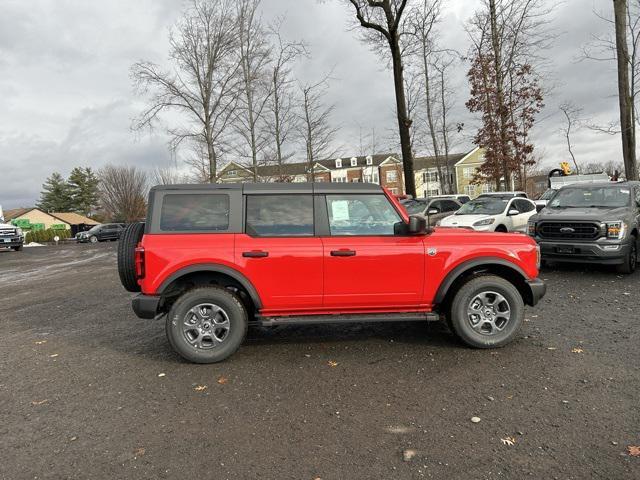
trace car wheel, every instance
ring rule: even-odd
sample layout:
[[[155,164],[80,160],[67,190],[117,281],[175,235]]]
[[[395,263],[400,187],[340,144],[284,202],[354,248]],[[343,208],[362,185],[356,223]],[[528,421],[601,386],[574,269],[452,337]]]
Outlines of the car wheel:
[[[22,251],[23,249],[23,245],[18,246],[14,247],[13,248],[12,246],[13,250],[18,251]]]
[[[90,240],[91,243],[96,243],[98,242],[98,238],[94,235],[92,235],[89,240]]]
[[[495,348],[504,346],[514,339],[523,322],[524,312],[524,304],[521,294],[513,284],[503,278],[492,275],[483,275],[471,279],[461,287],[455,295],[452,301],[448,323],[456,336],[469,346],[477,348]]]
[[[246,335],[248,323],[246,310],[239,298],[229,290],[219,287],[203,287],[189,290],[179,298],[172,306],[166,320],[166,334],[170,344],[176,352],[186,360],[196,363],[216,363],[224,360],[234,353],[240,346]]]
[[[628,252],[624,260],[623,264],[617,266],[618,273],[629,274],[634,273],[636,269],[637,265],[637,256],[638,252],[637,247],[637,240],[634,236],[632,241]]]
[[[129,224],[122,236],[122,238],[118,245],[118,252],[117,259],[118,271],[121,282],[125,289],[130,292],[138,292],[141,290],[136,278],[135,255],[135,250],[144,235],[144,230],[145,224],[140,222]]]

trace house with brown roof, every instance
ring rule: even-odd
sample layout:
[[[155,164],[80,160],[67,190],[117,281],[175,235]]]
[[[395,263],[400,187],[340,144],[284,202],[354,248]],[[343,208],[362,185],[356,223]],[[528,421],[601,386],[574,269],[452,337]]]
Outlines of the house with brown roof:
[[[73,212],[46,212],[36,207],[30,208],[21,208],[4,211],[6,223],[13,221],[21,226],[34,225],[38,225],[45,229],[55,228],[71,230],[71,235],[75,235],[79,230],[80,232],[100,223],[87,217]]]

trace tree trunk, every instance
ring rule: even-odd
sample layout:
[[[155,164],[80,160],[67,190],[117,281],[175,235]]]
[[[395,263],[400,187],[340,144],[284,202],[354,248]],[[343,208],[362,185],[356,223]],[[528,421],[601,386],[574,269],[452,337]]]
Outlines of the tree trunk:
[[[628,9],[627,0],[613,0],[614,9],[616,40],[617,63],[620,118],[623,154],[626,176],[627,180],[638,180],[638,169],[636,161],[634,119],[632,113],[632,99],[630,94],[629,75],[629,60],[627,40],[627,13]]]
[[[499,116],[500,138],[500,151],[504,181],[505,192],[511,190],[511,177],[509,169],[508,160],[509,153],[507,149],[507,143],[508,141],[506,129],[507,121],[507,114],[504,103],[504,80],[502,75],[501,60],[501,56],[497,26],[497,18],[495,0],[489,0],[490,12],[490,24],[493,53],[493,58],[496,82],[496,97]]]
[[[394,83],[396,100],[397,116],[401,146],[405,188],[405,193],[412,195],[415,199],[416,193],[413,157],[411,147],[411,142],[410,131],[411,121],[408,117],[404,87],[403,68],[400,47],[396,33],[390,41],[392,56]]]

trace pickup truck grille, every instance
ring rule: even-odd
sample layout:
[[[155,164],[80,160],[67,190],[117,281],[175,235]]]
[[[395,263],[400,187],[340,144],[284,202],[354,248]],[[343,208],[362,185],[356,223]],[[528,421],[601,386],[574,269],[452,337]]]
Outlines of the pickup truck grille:
[[[3,237],[15,236],[16,234],[16,229],[10,229],[2,228],[4,229],[0,229],[0,238]]]
[[[565,239],[570,240],[577,239],[590,240],[598,238],[601,232],[601,228],[600,224],[593,222],[573,222],[569,223],[561,222],[541,222],[537,227],[540,237],[548,239]]]

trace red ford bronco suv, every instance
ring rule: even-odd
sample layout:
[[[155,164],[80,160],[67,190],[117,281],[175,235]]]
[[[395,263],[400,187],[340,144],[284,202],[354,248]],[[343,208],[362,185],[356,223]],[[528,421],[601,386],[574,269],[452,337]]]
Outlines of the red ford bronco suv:
[[[523,320],[524,304],[534,306],[545,293],[545,284],[537,277],[540,254],[535,242],[524,234],[482,233],[464,229],[427,229],[424,217],[408,215],[391,193],[375,184],[304,183],[278,184],[162,185],[151,189],[146,223],[132,223],[121,236],[118,252],[118,267],[121,280],[127,291],[142,292],[133,298],[133,309],[138,317],[151,319],[166,316],[166,333],[171,346],[184,358],[197,364],[223,361],[240,347],[249,325],[263,325],[388,321],[431,321],[445,318],[452,332],[471,347],[487,348],[504,346],[515,337]]]

